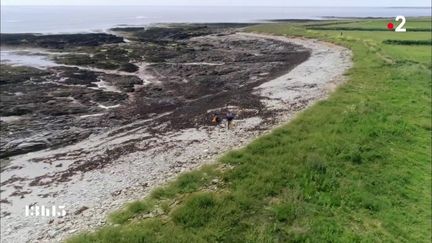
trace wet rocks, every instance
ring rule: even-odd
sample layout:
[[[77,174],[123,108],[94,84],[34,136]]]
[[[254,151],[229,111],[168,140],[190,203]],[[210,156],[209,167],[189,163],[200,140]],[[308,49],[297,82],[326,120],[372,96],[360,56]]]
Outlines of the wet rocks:
[[[124,63],[123,65],[122,63],[119,70],[121,71],[130,72],[132,73],[135,72],[139,70],[139,67],[134,64],[128,63]]]
[[[109,83],[114,86],[121,91],[127,93],[134,92],[135,90],[135,85],[141,85],[143,84],[143,80],[135,76],[131,76],[113,75],[106,75],[106,74],[102,76],[101,77],[104,81]]]
[[[0,67],[1,71],[0,80],[0,85],[10,84],[14,84],[31,80],[33,81],[42,80],[43,77],[50,74],[50,72],[46,70],[41,70],[36,68],[30,67],[16,67],[3,64],[1,64]]]
[[[13,141],[3,145],[0,149],[0,158],[3,158],[19,154],[27,153],[30,152],[46,148],[48,147],[47,143],[42,141]]]
[[[98,46],[103,44],[116,43],[123,43],[123,38],[109,34],[99,33],[92,33],[90,34],[64,34],[48,35],[26,34],[1,34],[1,41],[2,45],[25,46],[55,49],[63,49],[68,47],[83,46]]]
[[[24,153],[36,150],[39,150],[47,147],[47,143],[42,141],[32,141],[28,142],[24,142],[20,143],[16,146],[16,152],[20,153]]]
[[[77,68],[58,67],[47,70],[2,65],[0,88],[0,124],[2,128],[0,132],[1,140],[0,158],[4,158],[56,146],[70,144],[86,137],[91,133],[116,122],[116,119],[107,120],[100,117],[96,120],[91,116],[85,120],[80,117],[97,113],[109,113],[109,108],[125,102],[128,98],[128,94],[99,89],[97,85],[98,79],[102,74]],[[135,84],[143,83],[138,78],[133,77],[127,81],[120,78],[118,86],[125,90],[132,91]]]
[[[113,30],[126,35],[132,41],[125,44],[119,40],[123,38],[102,34],[52,35],[7,35],[3,37],[6,44],[18,46],[31,45],[64,50],[54,59],[59,63],[76,66],[57,66],[44,70],[6,66],[6,74],[0,76],[1,94],[0,114],[3,118],[1,135],[5,138],[2,144],[5,149],[1,151],[3,157],[69,144],[87,136],[77,135],[76,131],[91,133],[132,122],[138,119],[147,119],[167,112],[171,113],[156,121],[152,126],[157,127],[164,123],[164,130],[175,130],[207,125],[209,121],[207,110],[218,109],[227,105],[234,105],[243,109],[253,109],[257,111],[254,115],[265,112],[258,96],[250,93],[253,88],[294,66],[308,58],[308,51],[299,47],[285,42],[260,38],[246,38],[233,34],[233,27],[240,27],[244,25],[212,24],[214,25],[174,25],[167,27],[137,28],[118,28]],[[20,148],[10,142],[27,137],[27,146]],[[49,130],[53,134],[43,137],[47,142],[42,145],[36,135]],[[144,72],[150,78],[144,86],[144,80],[139,76]],[[148,63],[144,69],[138,64],[144,61]],[[10,116],[20,116],[16,120]],[[244,117],[249,117],[248,113],[244,113]]]

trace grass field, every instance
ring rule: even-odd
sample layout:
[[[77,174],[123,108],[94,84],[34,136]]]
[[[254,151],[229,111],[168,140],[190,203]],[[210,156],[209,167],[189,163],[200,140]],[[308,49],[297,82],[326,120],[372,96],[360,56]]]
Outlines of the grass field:
[[[146,199],[126,205],[124,209],[109,216],[113,224],[93,233],[83,233],[72,238],[68,242],[430,242],[431,230],[431,46],[412,46],[383,44],[383,40],[391,39],[404,40],[427,40],[431,38],[431,32],[418,32],[396,33],[388,31],[342,31],[308,30],[303,23],[279,23],[254,26],[249,31],[281,35],[310,37],[336,43],[350,48],[354,55],[354,67],[347,73],[348,81],[334,92],[329,99],[318,103],[303,112],[290,123],[255,141],[242,150],[230,152],[215,164],[181,176],[171,184],[157,189]],[[412,22],[408,20],[412,27],[424,28],[431,19],[422,19]],[[382,26],[382,20],[366,20],[367,25]]]
[[[392,22],[395,26],[399,24],[394,19],[388,18],[390,19],[384,19],[362,20],[354,20],[336,21],[338,22],[333,21],[329,21],[323,22],[325,27],[342,27],[363,28],[379,28],[383,30],[383,31],[387,30],[387,23]],[[426,29],[424,28],[430,29],[432,28],[432,24],[428,18],[408,18],[405,26],[408,30],[408,32],[410,28],[419,28]],[[313,23],[312,26],[316,26]],[[308,25],[309,23],[304,24]],[[336,24],[329,24],[334,23]]]

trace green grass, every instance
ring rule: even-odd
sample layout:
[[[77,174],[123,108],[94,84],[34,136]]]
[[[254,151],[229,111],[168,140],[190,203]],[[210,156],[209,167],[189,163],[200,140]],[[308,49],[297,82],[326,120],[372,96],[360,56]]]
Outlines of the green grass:
[[[383,43],[386,44],[403,45],[424,45],[431,46],[432,44],[432,40],[384,40]]]
[[[334,92],[329,99],[319,102],[300,114],[291,122],[256,140],[243,149],[230,152],[214,165],[183,175],[169,185],[155,190],[150,197],[125,207],[111,217],[114,224],[103,228],[93,233],[83,233],[72,238],[67,242],[430,242],[431,230],[431,46],[408,46],[382,44],[384,39],[415,40],[426,39],[423,32],[408,33],[379,32],[369,33],[362,31],[346,32],[341,36],[339,31],[322,31],[308,30],[301,24],[288,24],[280,23],[254,26],[248,30],[278,35],[303,36],[329,41],[348,47],[354,52],[354,66],[347,74],[348,81]]]
[[[387,31],[387,23],[391,22],[396,26],[400,23],[391,18],[386,19],[364,20],[355,20],[357,19],[334,22],[335,21],[326,21],[322,23],[316,24],[307,23],[304,26],[311,29],[322,30],[345,30],[372,31]],[[406,22],[404,26],[408,31],[417,31],[430,33],[432,28],[432,24],[429,18],[415,18],[407,17]]]

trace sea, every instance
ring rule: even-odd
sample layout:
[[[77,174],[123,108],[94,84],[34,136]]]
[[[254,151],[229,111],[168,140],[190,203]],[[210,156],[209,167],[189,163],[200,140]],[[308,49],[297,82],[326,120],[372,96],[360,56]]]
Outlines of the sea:
[[[161,23],[213,23],[220,22],[229,23],[247,22],[251,23],[260,22],[276,19],[321,19],[337,17],[383,17],[392,19],[399,15],[407,17],[422,16],[431,16],[430,7],[398,7],[387,8],[383,7],[285,7],[274,7],[218,6],[214,7],[192,6],[1,6],[1,33],[66,33],[89,32],[103,32],[113,27],[122,26],[146,26],[150,24]]]

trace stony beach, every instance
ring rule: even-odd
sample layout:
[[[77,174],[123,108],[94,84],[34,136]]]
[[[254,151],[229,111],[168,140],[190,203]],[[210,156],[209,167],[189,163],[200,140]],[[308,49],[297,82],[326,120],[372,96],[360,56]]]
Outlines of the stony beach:
[[[288,121],[298,112],[317,101],[323,99],[344,80],[343,74],[351,65],[351,52],[346,48],[323,42],[305,39],[269,36],[241,32],[243,25],[173,25],[150,28],[117,28],[106,34],[34,36],[2,35],[3,48],[28,50],[45,56],[51,62],[42,67],[28,67],[2,61],[1,88],[1,206],[1,234],[4,242],[57,242],[78,231],[94,229],[105,224],[107,214],[121,207],[125,202],[145,197],[152,189],[165,183],[181,173],[215,161],[225,152],[245,145],[258,136]],[[25,205],[66,205],[67,216],[61,218],[41,217],[25,217],[24,212]],[[210,122],[213,114],[223,115],[228,111],[236,113],[233,129],[227,129],[225,122],[217,127]]]

